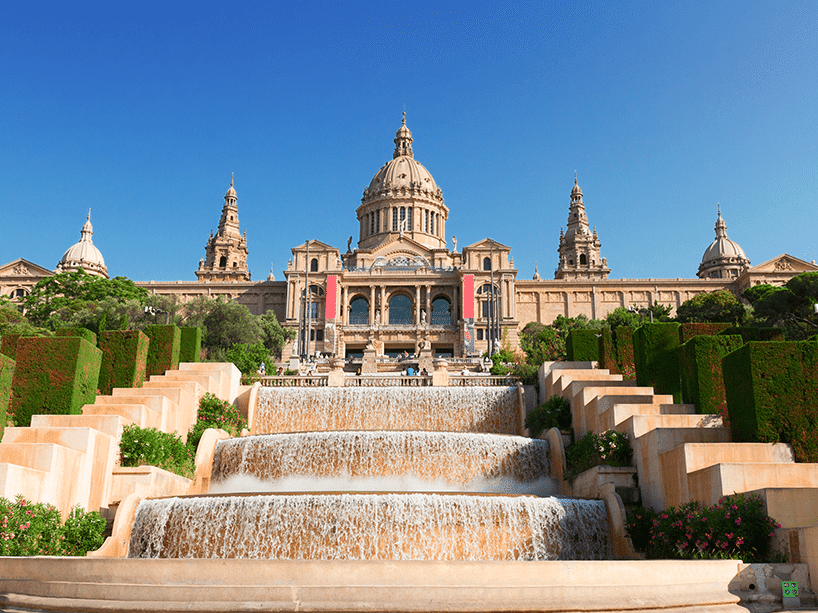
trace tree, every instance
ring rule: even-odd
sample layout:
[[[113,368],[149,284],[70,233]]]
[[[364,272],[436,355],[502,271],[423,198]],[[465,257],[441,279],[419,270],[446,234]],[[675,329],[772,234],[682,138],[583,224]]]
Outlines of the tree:
[[[770,326],[780,326],[786,329],[787,338],[794,340],[804,339],[818,332],[818,316],[815,312],[815,305],[818,301],[818,272],[808,272],[792,277],[782,288],[766,284],[754,286],[744,292],[743,297],[752,304],[755,318]]]
[[[92,319],[96,304],[109,299],[116,303],[123,303],[133,299],[142,304],[148,297],[147,290],[136,286],[132,281],[124,277],[117,277],[110,279],[87,274],[84,270],[80,269],[74,272],[59,273],[38,282],[23,302],[27,319],[34,325],[55,329],[67,322],[78,318]]]
[[[261,363],[270,361],[270,352],[264,344],[260,343],[248,344],[241,343],[233,345],[226,353],[225,357],[228,361],[233,363],[243,374],[255,374],[258,370]]]
[[[220,357],[235,345],[240,344],[255,344],[263,341],[264,337],[259,317],[251,313],[247,307],[237,302],[219,297],[215,299],[200,297],[186,305],[184,321],[186,325],[203,327],[203,345],[208,351],[211,359],[215,357]]]
[[[0,337],[7,335],[34,336],[48,336],[52,333],[43,328],[32,326],[26,318],[13,303],[4,305],[0,305]]]
[[[681,323],[707,322],[714,323],[731,323],[739,325],[744,322],[746,315],[746,309],[731,292],[724,290],[719,290],[711,293],[701,293],[686,301],[677,309],[677,320]]]
[[[262,329],[264,346],[273,354],[279,354],[288,340],[295,338],[296,334],[295,330],[283,328],[278,321],[274,311],[271,310],[264,313],[260,318],[260,324]]]
[[[565,336],[551,327],[535,322],[531,322],[525,326],[520,335],[520,343],[529,364],[538,366],[547,361],[565,360],[566,355]]]

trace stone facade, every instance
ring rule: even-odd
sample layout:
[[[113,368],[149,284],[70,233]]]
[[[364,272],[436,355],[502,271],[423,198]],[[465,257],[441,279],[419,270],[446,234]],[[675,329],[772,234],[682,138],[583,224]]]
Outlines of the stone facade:
[[[431,173],[414,158],[412,135],[404,118],[395,136],[393,157],[378,170],[363,193],[356,215],[360,234],[354,250],[351,236],[345,252],[314,239],[292,248],[283,281],[275,281],[272,271],[265,281],[250,281],[246,233],[240,233],[236,192],[231,179],[216,235],[210,235],[196,274],[197,281],[137,282],[154,295],[177,295],[183,304],[199,296],[220,296],[241,302],[257,315],[273,309],[281,324],[297,332],[297,338],[284,349],[284,357],[318,352],[343,356],[362,354],[368,346],[379,354],[419,353],[422,349],[434,355],[457,357],[485,352],[494,340],[504,339],[513,348],[519,347],[519,333],[529,322],[551,323],[556,316],[602,318],[617,307],[646,306],[656,302],[676,308],[698,293],[727,289],[737,294],[761,282],[781,285],[798,273],[818,270],[818,266],[785,254],[752,268],[740,246],[726,236],[726,224],[718,211],[715,240],[706,250],[696,279],[612,279],[596,230],[590,230],[581,188],[576,179],[571,190],[567,231],[560,231],[559,262],[553,279],[520,279],[510,254],[512,248],[487,238],[458,249],[455,236],[449,250],[444,229],[450,213]],[[20,258],[0,268],[0,295],[22,298],[37,281],[54,273]],[[82,234],[90,242],[90,215]]]

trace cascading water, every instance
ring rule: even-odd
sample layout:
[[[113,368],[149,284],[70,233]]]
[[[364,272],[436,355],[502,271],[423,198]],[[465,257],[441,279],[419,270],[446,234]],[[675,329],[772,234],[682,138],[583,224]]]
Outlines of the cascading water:
[[[211,478],[211,492],[222,493],[241,491],[383,490],[388,491],[468,491],[524,493],[553,493],[554,487],[549,479],[548,446],[547,441],[504,435],[461,433],[382,431],[343,431],[263,435],[224,440],[217,444]],[[253,478],[247,486],[242,486],[248,476]]]
[[[510,434],[522,434],[516,388],[500,387],[438,388],[393,387],[375,388],[293,388],[262,388],[259,393],[257,413],[255,419],[254,433],[261,434],[290,432],[356,430],[405,430]]]
[[[404,560],[518,560],[605,559],[610,557],[605,503],[523,495],[548,475],[547,443],[516,436],[521,426],[516,388],[264,388],[259,395],[254,431],[266,434],[219,442],[212,472],[213,490],[225,491],[224,495],[147,500],[140,503],[132,531],[128,557]],[[283,493],[236,495],[235,479],[253,479],[255,491]],[[510,492],[516,495],[492,495],[484,492]],[[436,490],[462,493],[425,493]]]

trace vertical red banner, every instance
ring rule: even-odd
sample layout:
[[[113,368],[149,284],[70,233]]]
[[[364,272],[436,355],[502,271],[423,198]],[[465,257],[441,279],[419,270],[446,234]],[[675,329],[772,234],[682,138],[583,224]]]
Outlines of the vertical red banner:
[[[338,309],[338,279],[337,275],[327,275],[326,299],[325,312],[327,320],[334,319],[337,317]]]
[[[470,319],[474,318],[474,275],[464,275],[463,280],[462,297],[463,301],[462,310],[464,319]]]

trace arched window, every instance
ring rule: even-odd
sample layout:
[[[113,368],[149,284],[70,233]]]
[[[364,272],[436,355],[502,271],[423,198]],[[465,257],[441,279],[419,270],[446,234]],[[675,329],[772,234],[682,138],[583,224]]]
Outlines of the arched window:
[[[580,254],[580,256],[579,261],[580,265],[587,265],[587,256],[584,254]]]
[[[432,325],[451,325],[451,305],[448,299],[444,297],[439,297],[432,302],[432,310],[431,321]]]
[[[219,261],[219,267],[221,268],[225,268],[227,265],[227,260],[226,256],[221,256],[220,260]]]
[[[485,257],[483,261],[483,270],[486,271],[491,271],[492,269],[492,265],[491,260],[489,257]]]
[[[362,297],[357,297],[350,304],[349,321],[349,325],[368,325],[369,321],[369,304],[368,300]]]
[[[317,258],[313,258],[311,261],[310,266],[310,272],[318,272],[318,262]]]
[[[410,298],[401,294],[391,297],[388,304],[389,310],[389,325],[412,325],[412,303]]]
[[[238,263],[234,261],[233,264],[233,268],[237,268],[237,265]]]

